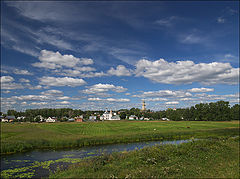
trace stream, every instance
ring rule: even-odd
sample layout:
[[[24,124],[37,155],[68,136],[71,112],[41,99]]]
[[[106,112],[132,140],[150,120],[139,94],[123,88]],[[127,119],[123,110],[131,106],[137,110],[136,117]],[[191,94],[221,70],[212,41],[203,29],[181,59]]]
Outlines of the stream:
[[[154,146],[154,145],[177,144],[185,143],[191,141],[190,139],[188,140],[162,141],[153,141],[133,143],[121,144],[113,144],[109,145],[93,146],[83,147],[76,149],[54,150],[35,150],[30,152],[13,154],[11,155],[5,155],[1,156],[1,178],[10,178],[14,177],[19,178],[35,178],[48,177],[50,173],[52,173],[59,169],[67,169],[69,165],[80,162],[82,160],[90,157],[99,156],[105,154],[109,154],[115,152],[122,152],[126,151],[139,150],[145,147]]]

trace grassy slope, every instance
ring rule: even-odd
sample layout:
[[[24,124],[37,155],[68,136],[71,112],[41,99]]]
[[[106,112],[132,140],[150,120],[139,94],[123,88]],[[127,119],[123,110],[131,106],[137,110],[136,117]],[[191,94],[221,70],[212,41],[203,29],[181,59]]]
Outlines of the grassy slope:
[[[239,137],[234,139],[218,139],[207,141],[198,141],[177,145],[171,145],[159,146],[144,148],[143,150],[124,153],[117,153],[96,158],[84,161],[76,165],[65,171],[59,171],[56,173],[51,175],[50,178],[155,178],[178,177],[184,177],[191,178],[195,177],[208,178],[239,178]]]
[[[190,122],[186,121],[176,122],[172,121],[168,122],[136,122],[114,121],[115,122],[81,123],[55,123],[49,124],[45,123],[41,124],[30,124],[26,123],[20,124],[1,124],[1,153],[19,152],[36,148],[52,148],[73,147],[77,147],[85,145],[95,145],[111,143],[128,142],[151,140],[175,139],[195,137],[203,137],[224,135],[227,133],[233,135],[238,135],[239,121],[225,122],[202,122],[198,121]]]

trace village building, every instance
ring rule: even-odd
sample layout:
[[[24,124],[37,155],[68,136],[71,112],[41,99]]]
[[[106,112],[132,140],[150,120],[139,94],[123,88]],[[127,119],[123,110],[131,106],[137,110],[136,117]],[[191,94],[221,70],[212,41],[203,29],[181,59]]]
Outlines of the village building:
[[[97,119],[97,117],[92,115],[93,116],[89,116],[89,121],[96,121]]]
[[[83,122],[83,115],[75,117],[75,121],[78,122]]]
[[[54,117],[50,117],[46,119],[45,122],[47,122],[51,123],[52,122],[56,122],[58,120]]]
[[[34,119],[35,122],[36,120],[40,119],[39,122],[44,122],[44,117],[40,116],[42,115],[37,115]]]
[[[69,120],[68,118],[68,122],[74,122],[76,120],[74,118],[70,118]]]
[[[16,120],[15,116],[6,116],[3,120],[2,118],[2,122],[14,122],[15,118]]]
[[[135,115],[130,115],[129,118],[129,120],[138,120],[138,117]]]
[[[17,116],[17,120],[23,120],[27,117],[23,116],[19,116],[18,118]]]
[[[111,117],[111,120],[121,120],[119,115],[115,115]]]
[[[142,111],[146,111],[146,105],[144,100],[142,100]]]
[[[161,118],[161,120],[166,121],[171,121],[167,118]]]
[[[113,116],[112,110],[111,109],[109,113],[106,108],[106,111],[102,114],[104,115],[100,116],[100,120],[120,120],[120,118],[118,114],[117,116],[115,112]]]

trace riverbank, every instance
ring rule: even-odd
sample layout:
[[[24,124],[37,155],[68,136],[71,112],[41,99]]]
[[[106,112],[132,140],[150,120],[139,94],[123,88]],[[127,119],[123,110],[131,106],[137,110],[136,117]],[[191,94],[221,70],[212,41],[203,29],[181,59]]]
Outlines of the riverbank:
[[[116,153],[112,154],[85,160],[77,164],[73,165],[68,169],[63,171],[58,171],[50,176],[50,178],[166,178],[170,177],[191,178],[195,177],[208,178],[239,178],[239,137],[235,138],[230,138],[206,140],[199,140],[181,144],[179,145],[169,145],[149,147],[140,150],[128,152]]]
[[[54,123],[50,124],[44,123],[40,124],[34,123],[29,123],[1,124],[1,154],[8,154],[27,151],[35,149],[46,149],[77,148],[77,147],[119,143],[160,140],[169,140],[188,139],[193,137],[198,138],[202,138],[232,136],[239,136],[239,121],[218,122],[206,121],[207,122],[199,121],[177,121],[159,122],[153,121],[143,122],[135,121],[131,122],[127,121],[115,121],[113,122],[100,122],[92,123],[94,122],[82,123]]]

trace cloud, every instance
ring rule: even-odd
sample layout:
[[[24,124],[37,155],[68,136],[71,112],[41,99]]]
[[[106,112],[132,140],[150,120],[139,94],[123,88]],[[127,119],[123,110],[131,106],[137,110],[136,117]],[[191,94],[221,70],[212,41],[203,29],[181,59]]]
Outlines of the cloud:
[[[100,98],[88,98],[89,101],[98,101],[113,102],[129,102],[130,100],[131,99],[121,98],[118,99],[114,98],[108,98],[104,99]]]
[[[34,105],[39,106],[47,105],[49,103],[45,102],[34,102],[30,103],[30,105]]]
[[[147,98],[149,99],[145,99],[145,101],[167,101],[169,99],[165,98]]]
[[[27,70],[22,70],[15,68],[16,69],[12,72],[15,74],[22,75],[34,75],[31,73]]]
[[[151,80],[158,83],[173,84],[190,84],[194,82],[199,82],[205,84],[229,84],[231,85],[238,84],[239,72],[239,68],[234,68],[228,63],[213,62],[211,63],[202,63],[196,64],[192,61],[186,61],[168,62],[162,59],[155,61],[151,61],[144,59],[137,61],[135,72],[136,76],[142,76]]]
[[[89,101],[102,101],[104,99],[98,98],[88,98]]]
[[[6,73],[6,74],[10,73],[11,75],[11,73],[19,75],[33,75],[33,73],[32,73],[27,70],[20,69],[13,67],[2,65],[1,68],[1,73]]]
[[[182,35],[180,39],[180,42],[186,44],[197,44],[201,43],[205,41],[205,38],[197,35],[195,34],[188,34],[186,35]]]
[[[176,101],[172,101],[170,102],[165,102],[166,105],[178,105],[180,103]]]
[[[59,90],[48,90],[40,93],[43,95],[47,95],[54,96],[62,96],[63,94],[63,92]]]
[[[39,82],[41,85],[52,86],[68,86],[72,87],[84,85],[87,83],[82,79],[66,77],[53,77],[45,76],[38,79],[41,81]]]
[[[61,96],[56,98],[59,100],[69,100],[71,98],[67,96]]]
[[[169,17],[160,19],[155,21],[155,25],[156,24],[160,26],[166,27],[170,27],[174,25],[176,23],[181,20],[181,21],[185,19],[175,16],[171,16]]]
[[[28,101],[38,101],[53,100],[48,97],[50,96],[40,95],[21,95],[19,96],[13,96],[10,98],[7,99],[9,100],[13,100]]]
[[[58,52],[54,52],[46,50],[41,50],[40,54],[39,59],[41,62],[38,62],[31,64],[35,67],[43,68],[54,69],[58,68],[67,67],[71,68],[76,66],[77,65],[88,65],[93,64],[93,60],[88,58],[77,58],[72,55],[63,55]]]
[[[133,97],[147,98],[150,97],[172,97],[170,98],[177,97],[181,98],[185,97],[189,97],[193,95],[192,94],[188,92],[180,91],[163,90],[162,90],[158,90],[160,91],[151,91],[143,92],[142,94],[138,95],[133,95]]]
[[[217,20],[218,23],[225,23],[226,20],[222,17],[218,17]]]
[[[130,70],[126,69],[126,67],[122,65],[118,65],[116,69],[115,70],[112,66],[108,72],[107,73],[111,75],[122,76],[131,76],[131,74]]]
[[[214,91],[214,89],[212,88],[194,88],[187,90],[194,93],[208,92]]]
[[[8,83],[14,81],[14,78],[10,76],[2,76],[0,77],[1,83]]]
[[[112,84],[104,84],[98,83],[100,84],[96,84],[92,86],[88,87],[88,89],[82,91],[83,93],[90,94],[97,94],[107,92],[110,90],[118,93],[125,92],[127,89],[121,86],[116,86]]]
[[[38,89],[41,89],[43,87],[41,85],[33,86],[31,85],[27,87],[32,90]]]
[[[7,90],[6,91],[2,91],[2,93],[9,94],[7,93],[11,93],[11,91]]]
[[[61,104],[70,104],[70,102],[68,101],[62,101],[57,103]]]
[[[94,72],[90,71],[91,72],[87,71],[83,72],[75,69],[64,69],[60,71],[56,71],[55,69],[55,71],[57,75],[66,76],[75,76],[83,78],[89,78],[98,77],[107,76],[109,75],[105,73],[101,71],[102,72]],[[91,67],[89,67],[89,71],[90,70]],[[93,67],[92,69],[94,69]]]
[[[30,80],[23,78],[19,79],[20,82],[25,83],[29,83],[30,81]]]
[[[21,84],[19,84],[14,82],[14,78],[10,76],[2,76],[0,77],[1,85],[1,89],[11,90],[12,89],[22,89],[25,87]]]
[[[129,102],[130,100],[131,99],[122,98],[118,99],[114,98],[108,98],[105,100],[112,102]]]

